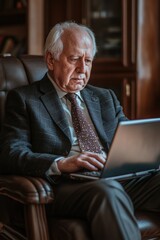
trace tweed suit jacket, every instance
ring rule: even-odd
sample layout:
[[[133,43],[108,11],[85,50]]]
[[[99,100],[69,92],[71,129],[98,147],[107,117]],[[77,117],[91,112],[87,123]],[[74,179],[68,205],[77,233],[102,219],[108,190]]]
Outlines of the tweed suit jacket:
[[[2,139],[0,153],[0,172],[7,174],[17,174],[44,177],[46,172],[54,161],[54,159],[60,156],[67,156],[70,151],[72,143],[68,123],[59,98],[55,89],[46,74],[43,79],[30,85],[11,90],[8,94],[6,103],[5,122],[2,131]],[[95,87],[96,86],[87,85],[81,92],[83,98],[88,109],[91,118],[95,126],[100,140],[107,152],[111,142],[118,122],[126,119],[119,103],[113,91]]]

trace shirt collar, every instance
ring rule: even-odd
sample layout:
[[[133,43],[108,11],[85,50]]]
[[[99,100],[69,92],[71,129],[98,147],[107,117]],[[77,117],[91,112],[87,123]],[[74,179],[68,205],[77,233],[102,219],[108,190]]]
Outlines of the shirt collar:
[[[63,98],[67,93],[63,91],[59,88],[55,82],[49,74],[48,72],[47,75],[49,79],[52,83],[54,87],[55,88],[57,93],[59,97],[59,98]],[[81,100],[82,102],[83,100],[83,99],[81,95],[80,91],[79,91],[75,93]]]

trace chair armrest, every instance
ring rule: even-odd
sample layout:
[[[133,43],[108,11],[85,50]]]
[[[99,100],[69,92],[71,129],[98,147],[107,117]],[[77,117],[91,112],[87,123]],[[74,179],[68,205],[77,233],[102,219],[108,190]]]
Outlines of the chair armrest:
[[[6,175],[1,175],[0,178],[0,195],[6,196],[8,197],[24,204],[45,204],[49,203],[53,201],[53,189],[51,185],[45,180],[41,178],[27,177],[20,176]]]

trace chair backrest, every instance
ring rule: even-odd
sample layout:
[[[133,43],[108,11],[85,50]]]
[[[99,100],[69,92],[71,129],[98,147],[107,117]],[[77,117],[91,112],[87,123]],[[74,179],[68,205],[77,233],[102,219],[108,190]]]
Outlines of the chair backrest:
[[[47,70],[47,67],[44,60],[43,56],[27,55],[25,55],[18,58],[13,56],[9,56],[5,57],[4,56],[0,56],[0,130],[1,130],[4,117],[4,108],[6,96],[9,90],[20,86],[29,84],[35,81],[39,80],[43,77]]]

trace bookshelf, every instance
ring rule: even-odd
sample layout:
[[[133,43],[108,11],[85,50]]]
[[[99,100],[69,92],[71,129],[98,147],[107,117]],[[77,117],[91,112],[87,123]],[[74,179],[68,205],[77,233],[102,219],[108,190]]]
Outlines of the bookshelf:
[[[44,21],[43,12],[44,0],[1,0],[0,3],[0,54],[9,54],[13,55],[18,56],[22,54],[35,54],[40,55],[43,53],[44,37],[43,29],[44,29],[43,23]]]
[[[26,24],[27,20],[27,1],[23,0],[1,0],[0,3],[0,53],[4,55],[5,54],[20,55],[21,53],[25,53],[27,50],[27,44],[26,40],[27,26]]]

